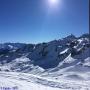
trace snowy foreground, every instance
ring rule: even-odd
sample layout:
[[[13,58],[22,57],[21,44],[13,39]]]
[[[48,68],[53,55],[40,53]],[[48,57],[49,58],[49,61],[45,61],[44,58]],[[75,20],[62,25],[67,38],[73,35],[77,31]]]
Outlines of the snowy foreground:
[[[90,90],[90,81],[83,81],[71,80],[67,80],[63,78],[59,80],[57,79],[58,80],[54,79],[51,79],[47,77],[48,78],[42,77],[41,77],[29,74],[22,73],[10,72],[0,72],[0,90]]]

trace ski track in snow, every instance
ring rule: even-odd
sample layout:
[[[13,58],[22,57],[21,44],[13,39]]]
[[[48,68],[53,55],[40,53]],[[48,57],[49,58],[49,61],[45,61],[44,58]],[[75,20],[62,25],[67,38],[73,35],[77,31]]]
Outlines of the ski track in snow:
[[[41,77],[29,74],[22,73],[8,72],[0,72],[0,87],[13,87],[17,86],[19,88],[15,90],[90,90],[90,85],[89,87],[90,82],[82,81],[84,82],[79,82],[67,80],[63,80],[63,79],[60,81],[48,79]]]

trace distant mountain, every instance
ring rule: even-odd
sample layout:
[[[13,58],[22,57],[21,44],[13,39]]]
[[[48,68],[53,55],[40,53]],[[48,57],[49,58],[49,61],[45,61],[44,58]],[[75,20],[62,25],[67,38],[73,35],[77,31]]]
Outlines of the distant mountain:
[[[68,68],[72,66],[75,67],[79,65],[81,65],[81,67],[85,67],[83,66],[90,68],[90,52],[89,54],[90,49],[89,36],[88,34],[85,34],[79,37],[75,37],[74,35],[70,35],[62,39],[56,40],[51,41],[46,43],[32,44],[14,43],[8,43],[0,44],[0,70],[3,71],[10,71],[25,72],[29,73],[38,74],[45,72],[51,72],[60,71],[61,69]]]

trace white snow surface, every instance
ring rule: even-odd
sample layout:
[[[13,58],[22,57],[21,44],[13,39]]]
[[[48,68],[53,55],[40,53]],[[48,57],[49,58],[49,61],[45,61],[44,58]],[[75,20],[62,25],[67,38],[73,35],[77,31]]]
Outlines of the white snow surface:
[[[62,54],[63,54],[68,51],[68,48],[63,51],[59,53]]]
[[[90,90],[90,81],[86,81],[82,80],[78,81],[76,80],[72,80],[61,78],[56,80],[56,79],[51,78],[51,79],[47,77],[48,78],[44,77],[37,76],[30,74],[23,73],[9,72],[0,72],[0,88],[2,87],[11,88],[10,90],[14,90],[13,88],[16,87],[16,88],[15,90]]]

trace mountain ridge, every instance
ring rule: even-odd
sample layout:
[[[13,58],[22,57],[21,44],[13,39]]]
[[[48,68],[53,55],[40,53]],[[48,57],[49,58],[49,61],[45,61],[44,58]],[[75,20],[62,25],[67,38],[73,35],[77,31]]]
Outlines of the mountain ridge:
[[[89,67],[90,66],[89,63],[90,62],[88,58],[90,57],[89,53],[90,49],[89,36],[88,34],[85,34],[79,37],[76,37],[72,34],[62,39],[56,40],[51,41],[46,43],[33,44],[15,43],[10,43],[0,44],[0,70],[3,71],[11,71],[24,72],[36,74],[44,72],[48,70],[48,71],[53,70],[51,71],[59,70],[73,66],[77,65],[81,65]]]

